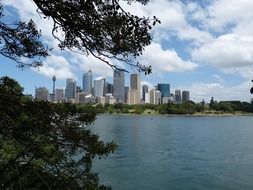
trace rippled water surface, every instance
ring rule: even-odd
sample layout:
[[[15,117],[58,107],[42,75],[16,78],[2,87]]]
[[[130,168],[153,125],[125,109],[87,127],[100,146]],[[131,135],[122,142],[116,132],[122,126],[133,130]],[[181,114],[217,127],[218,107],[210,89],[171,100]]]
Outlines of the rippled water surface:
[[[176,190],[180,189],[185,190],[237,190],[241,189],[246,190],[253,190],[253,117],[249,116],[215,117],[184,117],[148,116],[126,115],[122,116],[118,115],[100,115],[95,123],[94,132],[100,135],[102,140],[111,141],[115,141],[119,146],[118,150],[105,160],[97,160],[93,169],[100,174],[101,183],[111,185],[113,189],[120,190]]]

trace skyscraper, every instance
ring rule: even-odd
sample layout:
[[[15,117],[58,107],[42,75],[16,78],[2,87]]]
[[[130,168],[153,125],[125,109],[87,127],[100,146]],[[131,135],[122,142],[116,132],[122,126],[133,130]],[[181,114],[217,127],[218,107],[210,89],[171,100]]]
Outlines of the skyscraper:
[[[92,93],[92,71],[90,70],[86,73],[84,73],[83,78],[83,91],[90,93]]]
[[[35,91],[35,98],[39,100],[44,100],[44,101],[48,100],[49,93],[47,88],[43,87],[38,87],[40,88],[36,88]]]
[[[165,97],[169,97],[170,95],[170,84],[159,83],[157,88],[159,88],[157,89],[161,92],[161,96],[162,98]]]
[[[174,98],[175,96],[175,101],[176,103],[180,103],[181,101],[181,91],[179,90],[175,90],[175,94]]]
[[[65,96],[65,97],[67,100],[74,99],[75,99],[76,91],[76,81],[73,81],[75,80],[69,78],[69,79],[66,80]]]
[[[106,94],[108,93],[113,94],[113,85],[107,82],[105,82],[105,94]]]
[[[150,92],[150,104],[154,104],[157,105],[161,103],[161,92],[155,89],[151,89]]]
[[[185,102],[190,100],[190,92],[188,91],[182,91],[182,102]]]
[[[147,85],[143,85],[142,88],[142,99],[145,103],[145,94],[148,93],[148,86]]]
[[[124,90],[125,84],[124,71],[114,71],[113,82],[113,94],[117,101],[118,102],[125,102],[125,94]]]
[[[140,78],[139,74],[131,74],[130,77],[130,90],[136,90],[137,100],[137,104],[140,103]]]
[[[127,104],[128,98],[129,87],[127,86],[124,87],[125,97],[125,101]]]
[[[57,102],[61,102],[64,97],[64,90],[62,89],[56,89],[55,92],[55,101]]]
[[[96,97],[100,97],[104,96],[104,90],[105,82],[105,78],[103,77],[99,77],[95,79],[94,82],[94,96]]]
[[[139,99],[138,94],[136,89],[130,89],[128,92],[128,102],[126,102],[130,105],[134,105],[139,103]]]

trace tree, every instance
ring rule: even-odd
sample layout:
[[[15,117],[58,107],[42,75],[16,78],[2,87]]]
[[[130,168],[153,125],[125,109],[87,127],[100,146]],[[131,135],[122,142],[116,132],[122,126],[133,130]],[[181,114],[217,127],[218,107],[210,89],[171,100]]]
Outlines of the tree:
[[[7,77],[0,78],[0,169],[0,189],[97,189],[108,189],[110,188],[98,184],[98,174],[91,172],[92,160],[96,157],[103,157],[114,151],[116,146],[113,142],[107,143],[98,140],[98,136],[91,133],[87,126],[95,120],[96,114],[91,107],[82,107],[72,104],[53,104],[43,101],[35,102],[23,99],[22,89],[16,81]]]
[[[78,50],[86,54],[90,54],[109,65],[114,69],[124,70],[110,63],[107,59],[114,59],[119,60],[148,74],[151,72],[151,66],[147,66],[133,61],[136,57],[142,54],[144,47],[150,44],[151,40],[150,31],[153,25],[160,21],[154,16],[153,18],[138,17],[127,12],[122,8],[118,0],[110,0],[106,1],[100,0],[82,0],[78,1],[64,0],[53,1],[47,0],[33,0],[38,8],[37,10],[41,17],[45,19],[52,18],[54,25],[52,32],[53,36],[59,41],[59,46],[62,50],[67,49],[74,50]],[[34,38],[29,41],[30,53],[34,56],[40,56],[45,50],[41,45],[38,38],[39,34],[31,20],[32,25],[22,23],[23,26],[26,26],[27,32],[32,32]],[[7,48],[8,53],[2,54],[15,60],[22,65],[19,59],[20,55],[16,51],[11,48]],[[15,44],[17,47],[22,46],[27,47],[22,38],[17,37]],[[32,48],[36,43],[42,50],[38,52]],[[3,40],[4,38],[2,33],[1,36],[1,42],[8,46],[8,41]],[[57,37],[56,33],[60,31],[64,34],[62,38]],[[146,5],[149,0],[136,0]],[[2,30],[10,34],[10,31],[3,28]],[[129,0],[126,2],[131,3],[133,0]],[[23,36],[27,36],[26,31]],[[2,8],[0,12],[2,16]],[[41,55],[45,56],[48,54],[43,54]],[[15,53],[18,55],[14,57]],[[17,25],[20,26],[21,22]]]
[[[37,67],[42,65],[41,59],[49,55],[48,52],[49,49],[45,47],[40,40],[40,35],[41,37],[40,31],[37,30],[34,22],[31,20],[27,23],[23,22],[19,22],[15,24],[6,24],[1,21],[3,16],[3,8],[0,1],[0,54],[13,60],[17,62],[19,67],[23,68],[26,67]],[[26,58],[26,62],[20,60]]]

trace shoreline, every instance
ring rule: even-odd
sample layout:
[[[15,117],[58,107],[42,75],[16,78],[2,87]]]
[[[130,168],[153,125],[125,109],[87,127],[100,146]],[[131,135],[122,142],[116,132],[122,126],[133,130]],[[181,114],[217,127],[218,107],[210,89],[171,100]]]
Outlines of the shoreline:
[[[133,113],[101,113],[97,115],[101,115],[130,115],[149,116],[161,116],[176,117],[174,116],[181,117],[179,116],[186,117],[222,117],[241,116],[253,116],[253,113],[203,113],[185,114],[167,114],[151,113],[152,114],[144,113],[139,114]]]

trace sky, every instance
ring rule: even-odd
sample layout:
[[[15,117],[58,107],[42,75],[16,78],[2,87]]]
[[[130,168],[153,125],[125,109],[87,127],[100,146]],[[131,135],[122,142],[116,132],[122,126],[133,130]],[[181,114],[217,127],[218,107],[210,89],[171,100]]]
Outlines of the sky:
[[[141,63],[152,66],[152,74],[148,75],[141,74],[141,83],[146,84],[151,88],[158,83],[170,83],[172,93],[177,89],[188,90],[193,101],[199,102],[203,99],[208,102],[213,96],[216,101],[229,100],[233,100],[250,101],[253,97],[249,92],[252,85],[253,73],[253,1],[248,0],[151,0],[148,4],[144,6],[139,3],[133,3],[129,5],[125,2],[121,2],[122,6],[126,10],[137,16],[156,17],[161,21],[161,24],[154,26],[151,32],[153,38],[151,45],[147,46],[142,56],[138,58]],[[93,71],[93,78],[100,76],[105,76],[108,82],[112,82],[113,71],[109,66],[93,57],[69,51],[62,51],[57,47],[58,41],[51,36],[52,24],[52,20],[42,18],[36,11],[36,6],[31,0],[1,0],[4,7],[5,22],[14,23],[21,20],[26,21],[33,19],[42,33],[43,42],[53,49],[50,56],[44,60],[43,67],[36,69],[27,68],[22,70],[16,67],[16,63],[0,55],[0,76],[8,76],[17,80],[24,88],[25,93],[34,95],[35,91],[35,87],[45,86],[52,92],[52,78],[54,74],[57,78],[56,83],[56,88],[64,88],[65,84],[66,78],[74,78],[77,82],[79,86],[82,86],[82,75],[90,69]],[[129,85],[129,74],[126,74],[126,84]],[[136,72],[130,68],[129,72]]]

